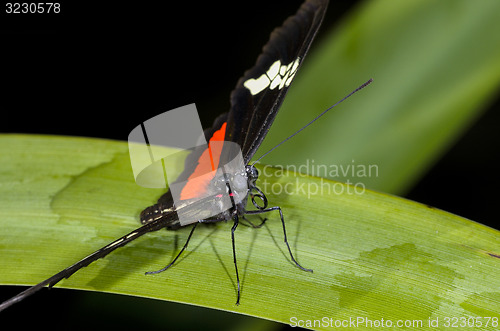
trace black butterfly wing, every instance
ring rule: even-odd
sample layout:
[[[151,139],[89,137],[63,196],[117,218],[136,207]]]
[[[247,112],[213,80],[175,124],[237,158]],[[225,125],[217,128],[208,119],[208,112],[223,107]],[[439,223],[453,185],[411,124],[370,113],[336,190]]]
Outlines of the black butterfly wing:
[[[270,40],[263,48],[263,52],[258,58],[255,66],[246,72],[239,80],[231,95],[231,107],[230,111],[219,116],[214,122],[211,128],[204,131],[207,142],[218,129],[227,121],[225,140],[238,143],[241,148],[245,162],[249,162],[269,130],[278,110],[282,103],[289,85],[286,80],[291,80],[297,71],[313,40],[320,26],[328,4],[328,0],[307,0],[299,9],[297,13],[286,20],[281,27],[275,29],[271,34]],[[249,89],[246,85],[265,74],[277,60],[284,66],[290,65],[287,77],[282,86],[278,85],[271,89],[271,83],[259,93],[255,93],[255,89]],[[198,164],[199,157],[204,150],[196,150],[187,157],[184,170],[175,181],[186,181]],[[173,201],[170,191],[160,198],[159,203],[166,205],[172,205]],[[231,156],[223,155],[223,160],[230,160]],[[297,63],[295,69],[293,63]]]
[[[232,141],[238,143],[242,150],[245,162],[249,162],[256,152],[270,128],[283,101],[290,84],[301,64],[321,24],[328,4],[328,0],[308,0],[303,4],[295,15],[286,19],[282,26],[273,31],[268,42],[265,46],[254,67],[247,71],[238,82],[231,95],[231,108],[227,118],[228,122],[225,140]]]

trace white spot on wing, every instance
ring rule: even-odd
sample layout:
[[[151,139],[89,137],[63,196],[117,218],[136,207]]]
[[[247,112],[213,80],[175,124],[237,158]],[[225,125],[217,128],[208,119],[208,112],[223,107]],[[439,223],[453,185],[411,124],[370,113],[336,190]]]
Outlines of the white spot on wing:
[[[297,70],[299,65],[300,59],[301,58],[297,58],[293,63],[293,68],[292,66],[291,73],[294,74],[295,74],[295,73]]]
[[[279,61],[278,59],[277,61],[273,63],[267,72],[267,76],[271,79],[269,80],[273,80],[278,73],[281,63],[280,59]]]
[[[287,80],[290,73],[287,71],[284,76],[280,84],[279,89],[282,89],[285,84],[285,83]]]
[[[287,66],[283,65],[282,67],[281,65],[280,71],[280,75],[283,76],[284,76],[286,72]]]
[[[286,65],[282,65],[280,60],[275,61],[269,68],[266,72],[256,79],[252,78],[247,80],[243,84],[250,92],[253,95],[257,95],[268,87],[272,90],[277,87],[281,89],[286,86],[287,88],[291,83],[299,66],[300,60],[300,56],[298,58]]]
[[[271,83],[270,88],[271,90],[275,88],[279,85],[280,85],[280,84],[282,80],[280,76],[278,75]]]
[[[246,81],[245,81],[243,85],[248,89],[249,89],[251,94],[255,95],[259,93],[269,86],[270,82],[269,78],[265,75],[262,75],[262,76],[256,79],[250,79]]]

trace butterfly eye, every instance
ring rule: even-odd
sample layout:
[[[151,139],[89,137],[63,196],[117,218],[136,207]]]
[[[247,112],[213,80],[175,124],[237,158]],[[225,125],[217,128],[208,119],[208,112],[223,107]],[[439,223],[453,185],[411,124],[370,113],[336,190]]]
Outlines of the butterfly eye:
[[[254,181],[258,179],[259,174],[257,169],[252,165],[248,165],[246,168],[246,170],[249,182],[250,181]]]

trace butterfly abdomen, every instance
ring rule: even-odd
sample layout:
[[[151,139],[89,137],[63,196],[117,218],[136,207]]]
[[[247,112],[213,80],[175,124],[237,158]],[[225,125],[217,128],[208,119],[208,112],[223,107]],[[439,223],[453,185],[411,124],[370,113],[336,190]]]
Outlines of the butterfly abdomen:
[[[170,218],[170,222],[158,222],[161,226],[154,230],[158,230],[163,227],[172,230],[177,229],[181,227],[179,220],[176,213],[175,214],[174,208],[170,208],[166,209],[161,202],[148,207],[141,212],[140,216],[140,220],[143,225],[147,224],[160,219]]]

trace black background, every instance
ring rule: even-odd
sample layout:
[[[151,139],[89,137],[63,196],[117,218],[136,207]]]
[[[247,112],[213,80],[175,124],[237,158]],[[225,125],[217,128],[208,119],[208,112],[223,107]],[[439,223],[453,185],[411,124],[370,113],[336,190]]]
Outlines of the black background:
[[[207,127],[217,115],[229,109],[229,94],[241,74],[253,65],[270,32],[299,7],[302,1],[253,1],[158,2],[112,3],[63,1],[61,14],[39,15],[7,15],[1,10],[1,56],[0,133],[32,133],[81,136],[126,140],[131,129],[141,122],[168,109],[195,102],[201,114],[203,126]],[[496,161],[500,145],[498,99],[468,132],[462,137],[409,193],[408,198],[452,212],[498,229],[497,203],[500,178]],[[3,321],[19,319],[19,326],[35,323],[40,327],[72,325],[77,328],[113,326],[128,329],[151,325],[144,321],[145,317],[130,315],[126,318],[103,307],[120,304],[114,309],[146,303],[152,300],[133,301],[129,297],[115,302],[113,297],[100,294],[84,300],[101,302],[100,308],[89,308],[92,304],[75,303],[82,297],[72,291],[57,290],[38,294],[2,316]],[[336,24],[358,2],[332,1],[319,37]],[[20,290],[15,288],[2,288],[1,301]],[[168,327],[171,316],[165,316],[164,326]],[[75,312],[81,304],[89,311]],[[213,311],[227,319],[231,315]],[[203,308],[195,308],[192,313],[197,315]]]

